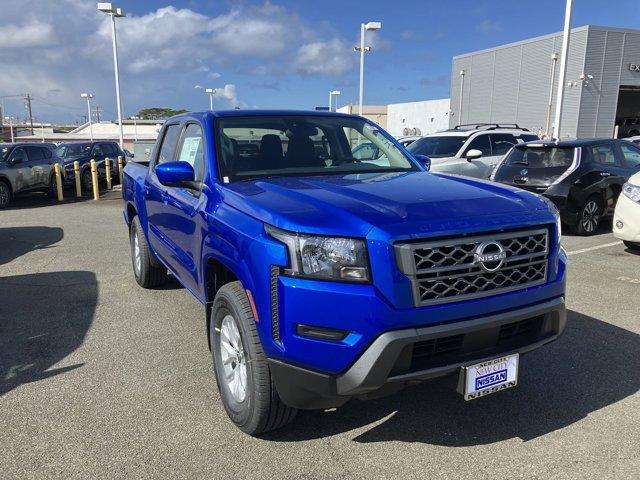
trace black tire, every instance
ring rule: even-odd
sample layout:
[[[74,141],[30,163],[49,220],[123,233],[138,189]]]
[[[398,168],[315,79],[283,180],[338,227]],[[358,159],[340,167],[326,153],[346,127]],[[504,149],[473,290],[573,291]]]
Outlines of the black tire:
[[[211,313],[210,336],[211,347],[217,384],[224,407],[231,421],[243,432],[255,436],[281,427],[291,422],[297,414],[297,410],[284,404],[280,398],[273,382],[265,355],[261,345],[255,325],[255,320],[246,294],[239,280],[223,285],[216,295]],[[237,394],[232,391],[232,380],[227,380],[223,364],[223,348],[228,352],[234,348],[238,356],[237,362],[231,362],[230,370],[242,367],[243,360],[246,371],[244,385],[244,397],[239,399]],[[223,321],[227,323],[232,320],[235,324],[242,344],[233,346],[232,341],[225,341],[230,338],[224,334]],[[223,340],[226,344],[226,349],[222,344]],[[228,361],[230,354],[226,353]]]
[[[640,243],[633,242],[627,241],[623,241],[624,245],[630,250],[637,251],[635,252],[640,252]]]
[[[582,206],[579,211],[576,225],[572,228],[575,234],[583,236],[590,236],[596,234],[600,225],[604,211],[604,207],[602,199],[595,195],[588,198]]]
[[[50,183],[48,188],[47,190],[47,194],[50,198],[54,199],[57,198],[57,191],[56,178],[55,174],[53,174],[50,179]]]
[[[0,209],[7,207],[11,201],[12,195],[11,189],[8,183],[4,180],[0,180]]]
[[[86,168],[81,172],[80,176],[81,180],[81,189],[87,192],[91,192],[93,189],[92,175],[91,174],[90,168]]]
[[[138,217],[135,215],[130,228],[130,239],[132,263],[133,270],[136,281],[142,288],[152,288],[160,286],[166,282],[167,278],[167,271],[165,267],[155,265]],[[139,255],[139,259],[136,259],[136,240]]]

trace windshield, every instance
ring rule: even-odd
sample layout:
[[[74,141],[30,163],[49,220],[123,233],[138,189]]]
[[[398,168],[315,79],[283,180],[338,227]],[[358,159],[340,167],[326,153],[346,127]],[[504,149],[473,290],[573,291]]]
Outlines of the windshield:
[[[419,139],[409,145],[407,149],[414,154],[425,155],[431,158],[436,158],[451,157],[455,156],[467,139],[467,136],[431,136]]]
[[[218,156],[220,173],[225,181],[236,181],[263,177],[321,175],[418,170],[417,166],[411,161],[375,126],[360,118],[333,116],[258,116],[221,118],[217,122],[217,131],[220,139]]]
[[[516,146],[506,158],[504,162],[505,165],[527,166],[529,168],[549,168],[562,167],[567,168],[572,164],[574,157],[574,147],[538,147]]]
[[[92,145],[89,143],[73,143],[69,144],[60,145],[56,150],[57,155],[62,158],[77,156],[85,155],[89,155],[91,150]]]

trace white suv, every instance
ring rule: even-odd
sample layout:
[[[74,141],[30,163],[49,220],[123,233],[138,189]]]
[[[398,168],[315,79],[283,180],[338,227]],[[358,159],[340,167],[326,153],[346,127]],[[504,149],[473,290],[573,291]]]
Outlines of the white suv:
[[[524,142],[539,140],[538,136],[526,129],[520,127],[516,124],[503,125],[499,124],[473,124],[471,125],[460,125],[448,130],[427,135],[409,145],[407,149],[414,154],[425,155],[431,159],[431,171],[457,174],[488,179],[496,166],[513,145]]]

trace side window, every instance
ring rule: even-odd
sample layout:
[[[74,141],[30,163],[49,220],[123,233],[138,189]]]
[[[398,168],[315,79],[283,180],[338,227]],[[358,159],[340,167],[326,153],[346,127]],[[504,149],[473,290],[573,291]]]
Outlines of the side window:
[[[12,152],[11,151],[10,161],[14,161],[18,160],[22,163],[24,163],[28,161],[28,159],[24,149],[21,147],[16,147],[18,148],[14,148]]]
[[[621,145],[621,150],[624,157],[626,163],[628,167],[632,168],[636,168],[640,167],[640,149],[633,146],[627,145]]]
[[[620,164],[617,161],[612,144],[605,144],[592,147],[592,153],[594,160],[598,163],[609,166],[615,166]]]
[[[32,146],[29,146],[25,147],[29,161],[40,161],[44,160],[44,156],[43,149],[41,149],[41,147]]]
[[[166,127],[161,146],[157,161],[157,164],[173,161],[173,157],[178,139],[180,131],[180,126],[177,124],[173,125],[170,125]]]
[[[517,143],[515,137],[511,134],[491,134],[492,156],[501,156],[506,154],[513,145]]]
[[[470,143],[466,149],[464,153],[466,154],[469,150],[476,149],[481,151],[484,156],[492,156],[491,149],[489,138],[489,134],[480,134],[473,139]]]
[[[178,156],[177,160],[187,162],[192,165],[195,173],[195,181],[202,181],[204,174],[204,145],[202,130],[200,125],[191,123],[186,127],[179,150]]]
[[[41,147],[43,152],[44,156],[45,159],[49,159],[52,158],[52,152],[49,148],[43,147]]]
[[[101,145],[102,144],[95,144],[91,152],[91,156],[95,156],[97,157],[105,155]]]
[[[353,157],[360,160],[371,160],[376,158],[377,150],[372,143],[360,143],[357,147],[353,149]]]

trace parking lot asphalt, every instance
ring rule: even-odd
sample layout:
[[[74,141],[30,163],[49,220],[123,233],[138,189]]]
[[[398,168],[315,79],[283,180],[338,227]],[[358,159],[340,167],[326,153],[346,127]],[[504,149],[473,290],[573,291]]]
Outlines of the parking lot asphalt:
[[[355,400],[334,411],[300,412],[294,424],[256,440],[241,433],[228,420],[218,396],[204,328],[204,309],[177,283],[147,292],[136,285],[131,271],[128,241],[117,192],[100,202],[69,202],[62,205],[37,197],[18,200],[13,207],[0,213],[0,478],[276,478],[289,479],[388,478],[554,478],[639,478],[640,464],[640,257],[626,250],[609,232],[585,239],[564,235],[563,243],[570,256],[567,302],[569,310],[568,328],[561,340],[523,357],[518,387],[468,403],[455,392],[455,379],[449,378],[408,388],[391,397],[365,402]]]

